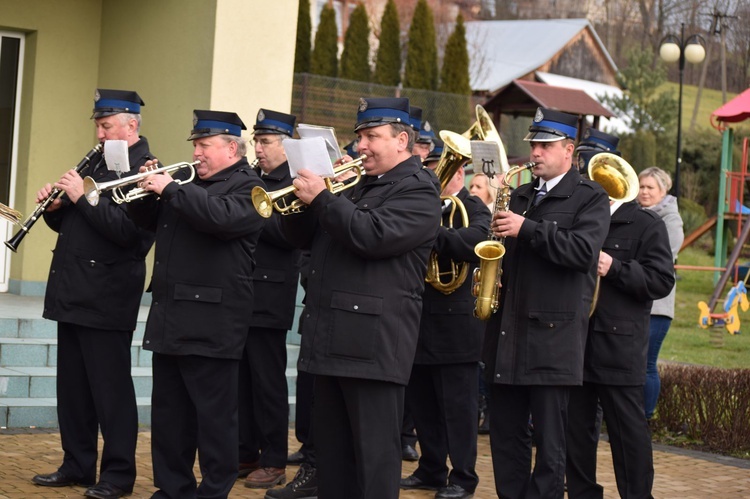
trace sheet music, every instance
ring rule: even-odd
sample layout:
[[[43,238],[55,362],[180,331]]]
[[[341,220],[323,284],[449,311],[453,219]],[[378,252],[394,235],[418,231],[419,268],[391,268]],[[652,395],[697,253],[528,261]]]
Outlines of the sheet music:
[[[330,157],[331,163],[333,163],[342,157],[335,134],[335,131],[334,127],[313,125],[301,123],[297,127],[298,136],[302,139],[316,137],[321,137],[325,140],[328,153]]]
[[[310,138],[293,139],[289,138],[283,140],[282,144],[285,150],[290,169],[290,173],[293,178],[297,178],[297,172],[301,169],[307,169],[320,176],[325,177],[334,177],[333,167],[327,150],[325,138],[319,137],[312,137]]]
[[[477,141],[471,140],[471,147],[472,162],[475,172],[482,172],[491,179],[502,172],[500,153],[499,147],[497,143],[493,141]]]
[[[104,143],[104,150],[103,154],[108,170],[118,172],[119,174],[128,172],[130,170],[128,148],[127,141],[123,140],[106,140]]]

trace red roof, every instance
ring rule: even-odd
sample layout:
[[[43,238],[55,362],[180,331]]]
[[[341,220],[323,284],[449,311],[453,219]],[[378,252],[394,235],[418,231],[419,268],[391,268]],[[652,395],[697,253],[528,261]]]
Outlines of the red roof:
[[[533,114],[537,106],[578,115],[585,115],[600,116],[610,118],[616,116],[582,90],[549,85],[544,83],[516,79],[490,99],[486,107],[498,108],[499,112],[516,112],[527,109]]]
[[[720,107],[712,113],[712,119],[728,123],[735,123],[743,121],[750,118],[750,89],[747,89],[739,95],[734,98]]]

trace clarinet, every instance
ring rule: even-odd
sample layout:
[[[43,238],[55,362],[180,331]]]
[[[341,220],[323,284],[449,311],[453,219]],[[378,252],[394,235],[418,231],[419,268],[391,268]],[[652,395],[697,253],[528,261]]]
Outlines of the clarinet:
[[[4,243],[7,247],[15,253],[24,237],[28,234],[32,226],[41,218],[43,214],[50,205],[64,193],[64,191],[55,187],[47,198],[37,204],[33,212],[24,222],[20,224],[20,228],[13,237]],[[75,168],[75,171],[80,174],[85,168],[89,166],[91,160],[95,153],[101,153],[104,146],[100,143],[90,150],[81,160]]]

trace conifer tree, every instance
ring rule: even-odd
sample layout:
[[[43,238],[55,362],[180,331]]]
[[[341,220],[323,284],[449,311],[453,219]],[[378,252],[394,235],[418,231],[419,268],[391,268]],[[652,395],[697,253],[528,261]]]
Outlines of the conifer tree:
[[[441,92],[465,95],[471,95],[471,90],[469,72],[469,58],[466,39],[466,33],[463,18],[460,13],[457,18],[454,32],[450,36],[446,44],[439,88]]]
[[[338,70],[338,46],[337,41],[338,35],[334,8],[327,4],[323,8],[320,17],[320,22],[315,37],[315,42],[312,54],[310,72],[314,74],[331,77],[336,77]]]
[[[311,31],[312,29],[310,11],[310,4],[309,0],[299,0],[295,55],[294,70],[295,73],[308,73],[310,70],[311,46]]]
[[[398,86],[400,80],[401,62],[400,29],[398,13],[394,0],[388,0],[385,7],[383,15],[381,19],[381,29],[377,54],[375,72],[373,80],[377,83],[384,85]]]
[[[408,35],[408,42],[404,78],[404,87],[418,89],[437,90],[438,74],[436,37],[432,10],[424,0],[418,0],[414,13]]]
[[[366,9],[363,4],[359,3],[352,12],[349,19],[349,25],[346,32],[344,42],[344,47],[341,58],[341,70],[339,75],[341,78],[358,81],[370,82],[371,71],[369,61],[369,37],[370,33],[369,22]]]

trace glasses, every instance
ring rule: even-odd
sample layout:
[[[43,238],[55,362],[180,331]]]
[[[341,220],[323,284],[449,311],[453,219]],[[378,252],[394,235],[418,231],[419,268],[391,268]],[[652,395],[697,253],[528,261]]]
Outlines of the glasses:
[[[250,140],[250,141],[253,146],[259,145],[261,148],[265,148],[273,144],[281,143],[281,139],[259,138],[254,138]]]

